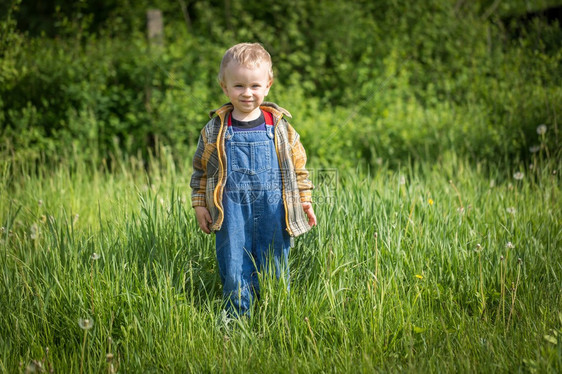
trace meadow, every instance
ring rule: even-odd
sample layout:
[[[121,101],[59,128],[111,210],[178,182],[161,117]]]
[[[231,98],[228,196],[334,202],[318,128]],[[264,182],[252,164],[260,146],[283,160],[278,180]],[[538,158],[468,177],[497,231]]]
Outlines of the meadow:
[[[45,0],[39,3],[11,0],[0,5],[0,373],[197,372],[398,372],[561,373],[562,369],[562,235],[560,116],[562,99],[562,37],[560,0],[428,0],[326,1],[307,0],[245,1],[184,0],[93,1]],[[278,281],[262,274],[262,299],[253,306],[251,317],[228,321],[222,317],[222,293],[214,251],[214,238],[199,231],[190,202],[191,158],[208,111],[226,101],[216,79],[222,54],[229,46],[242,41],[261,42],[271,54],[276,79],[268,99],[288,109],[309,157],[318,227],[296,240],[290,256],[290,293],[285,279]],[[160,8],[164,25],[158,37],[147,36],[147,9]]]
[[[560,372],[562,368],[561,220],[560,159],[541,146],[527,169],[501,168],[469,162],[451,153],[438,162],[415,162],[392,169],[384,163],[370,169],[326,169],[311,167],[316,186],[315,197],[319,226],[296,241],[291,253],[290,294],[284,283],[262,276],[262,298],[255,306],[250,317],[225,323],[221,315],[221,293],[212,237],[199,232],[189,201],[190,160],[178,166],[164,147],[145,164],[134,158],[95,163],[74,151],[55,166],[2,159],[0,186],[1,253],[0,310],[0,372],[11,372],[444,372]]]

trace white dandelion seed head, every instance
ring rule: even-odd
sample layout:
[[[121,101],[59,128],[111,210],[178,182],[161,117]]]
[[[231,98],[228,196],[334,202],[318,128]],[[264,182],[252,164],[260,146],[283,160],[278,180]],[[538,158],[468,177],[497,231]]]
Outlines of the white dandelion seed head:
[[[547,129],[547,126],[544,124],[542,124],[537,127],[536,131],[538,135],[542,135],[546,133]]]
[[[540,150],[540,146],[538,145],[534,145],[530,147],[529,150],[532,153],[536,153]]]
[[[95,261],[99,259],[101,257],[100,254],[99,254],[95,252],[91,255],[90,259],[91,257],[91,260]]]
[[[515,173],[514,172],[513,178],[516,180],[522,180],[524,177],[524,173],[523,173],[519,171]]]
[[[92,328],[93,326],[93,320],[89,318],[84,319],[80,318],[78,322],[80,328],[84,330],[88,330]]]
[[[516,208],[514,207],[509,207],[507,208],[506,209],[507,213],[514,215],[516,212]]]
[[[512,242],[509,241],[508,243],[507,241],[506,248],[511,249],[515,248],[515,247]]]
[[[41,200],[38,200],[38,205],[41,206],[43,205],[43,200],[39,199]]]
[[[39,234],[39,228],[37,224],[35,222],[30,228],[30,237],[32,240],[36,240],[38,238]]]
[[[33,360],[32,362],[28,364],[26,368],[25,373],[43,373],[44,371],[44,369],[41,362],[36,360]]]

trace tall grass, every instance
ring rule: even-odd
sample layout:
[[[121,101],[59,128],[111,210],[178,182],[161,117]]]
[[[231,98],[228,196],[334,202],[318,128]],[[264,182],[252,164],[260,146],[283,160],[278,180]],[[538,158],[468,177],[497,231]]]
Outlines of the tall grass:
[[[291,286],[289,294],[283,284],[263,276],[261,300],[255,304],[251,317],[224,324],[221,319],[221,293],[212,237],[199,232],[189,203],[189,165],[175,166],[165,151],[145,165],[135,160],[114,161],[111,170],[73,155],[54,168],[2,160],[0,182],[1,264],[0,299],[0,372],[52,369],[58,372],[97,372],[212,371],[228,372],[393,371],[510,372],[517,371],[560,372],[562,368],[562,255],[560,159],[539,151],[532,168],[512,166],[502,170],[445,155],[438,164],[417,163],[394,170],[382,165],[375,170],[331,170],[337,179],[320,179],[327,172],[315,168],[318,228],[298,239],[291,253]],[[94,323],[90,329],[84,329],[84,318]],[[515,171],[524,171],[522,179],[513,178]]]

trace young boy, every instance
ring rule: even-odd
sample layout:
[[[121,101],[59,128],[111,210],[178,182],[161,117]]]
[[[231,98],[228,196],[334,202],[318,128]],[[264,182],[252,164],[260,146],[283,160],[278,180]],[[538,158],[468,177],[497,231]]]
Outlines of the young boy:
[[[259,43],[240,43],[228,49],[222,59],[219,76],[220,85],[231,102],[210,113],[211,119],[202,130],[193,162],[194,170],[191,180],[192,202],[199,225],[203,233],[216,233],[216,253],[227,311],[231,315],[243,315],[249,310],[253,297],[259,296],[258,272],[270,273],[269,264],[274,264],[275,277],[288,276],[288,255],[292,237],[303,234],[317,223],[311,203],[312,184],[305,169],[306,155],[297,133],[284,117],[290,117],[289,112],[273,103],[263,102],[273,82],[272,62],[269,54]]]

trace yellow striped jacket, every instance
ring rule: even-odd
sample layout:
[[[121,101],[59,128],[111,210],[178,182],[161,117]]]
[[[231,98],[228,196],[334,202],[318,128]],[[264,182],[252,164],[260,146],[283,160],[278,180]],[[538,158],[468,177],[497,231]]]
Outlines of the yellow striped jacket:
[[[290,235],[296,237],[310,230],[307,217],[303,210],[301,202],[311,202],[313,185],[309,178],[309,173],[306,168],[306,155],[305,150],[300,141],[299,135],[284,117],[291,117],[289,112],[273,103],[265,102],[259,107],[264,111],[272,113],[274,126],[274,139],[281,172],[286,224],[287,230]],[[212,219],[211,230],[216,231],[220,230],[224,217],[222,200],[226,177],[227,164],[225,148],[225,139],[227,114],[233,110],[232,104],[228,103],[210,112],[210,120],[201,132],[193,161],[193,172],[190,184],[192,190],[191,199],[193,207],[204,206],[209,210]]]

